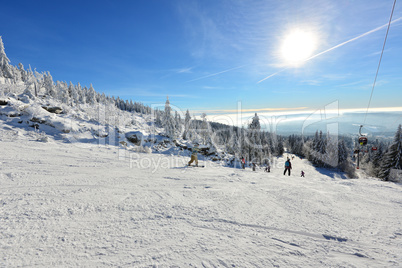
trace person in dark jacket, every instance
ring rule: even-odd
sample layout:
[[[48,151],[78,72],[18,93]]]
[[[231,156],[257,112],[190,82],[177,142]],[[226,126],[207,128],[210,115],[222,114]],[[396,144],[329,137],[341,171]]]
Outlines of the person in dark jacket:
[[[265,172],[270,172],[270,165],[268,164],[265,169]]]
[[[285,163],[285,167],[284,174],[285,175],[287,171],[288,173],[289,177],[291,172],[290,170],[292,169],[290,160],[289,157]]]

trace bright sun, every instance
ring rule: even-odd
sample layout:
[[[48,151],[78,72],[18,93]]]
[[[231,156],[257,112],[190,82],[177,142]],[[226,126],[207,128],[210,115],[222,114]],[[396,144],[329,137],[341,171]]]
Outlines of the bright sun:
[[[300,30],[294,30],[288,34],[285,38],[283,43],[281,49],[282,56],[286,63],[292,65],[299,65],[303,63],[307,58],[311,57],[316,47],[316,43],[315,38],[313,34],[306,31]]]

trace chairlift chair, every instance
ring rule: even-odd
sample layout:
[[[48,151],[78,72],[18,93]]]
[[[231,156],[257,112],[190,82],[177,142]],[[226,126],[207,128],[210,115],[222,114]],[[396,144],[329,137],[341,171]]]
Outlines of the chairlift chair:
[[[361,125],[359,131],[360,136],[359,139],[359,144],[362,146],[367,145],[368,141],[367,137],[362,134],[361,135],[361,130],[363,126],[364,125]]]
[[[368,141],[367,137],[363,136],[362,136],[360,137],[359,138],[359,144],[363,146],[366,145],[367,145]]]

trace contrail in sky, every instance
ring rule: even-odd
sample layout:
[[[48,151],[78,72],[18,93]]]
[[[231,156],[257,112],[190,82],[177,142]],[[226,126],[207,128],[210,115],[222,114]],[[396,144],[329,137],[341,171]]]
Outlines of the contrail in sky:
[[[383,28],[388,26],[388,23],[374,29],[346,41],[328,49],[324,51],[314,55],[309,58],[305,59],[304,62],[306,62],[319,56],[326,53],[331,51],[344,45],[354,41],[368,35],[377,31]],[[262,82],[286,70],[290,68],[291,67],[286,67],[288,68],[285,68],[257,82],[257,84]],[[402,17],[399,18],[391,22],[392,23],[402,20]]]
[[[190,80],[185,83],[190,82],[191,82],[199,80],[210,77],[218,75],[224,73],[234,70],[242,68],[250,64],[245,64],[247,65],[244,65],[236,67],[229,69],[216,73],[208,75],[201,77],[191,80]]]

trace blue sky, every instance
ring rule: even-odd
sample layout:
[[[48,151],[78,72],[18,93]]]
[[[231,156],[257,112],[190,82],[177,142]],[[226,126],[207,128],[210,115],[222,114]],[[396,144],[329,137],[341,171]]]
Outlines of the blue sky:
[[[74,1],[23,1],[2,1],[0,12],[0,31],[10,63],[15,66],[20,62],[39,71],[50,71],[54,80],[66,81],[88,86],[92,83],[96,91],[149,104],[164,103],[168,94],[172,104],[184,110],[213,112],[237,109],[239,101],[242,108],[252,110],[267,109],[301,109],[314,110],[336,101],[341,109],[363,108],[367,107],[386,31],[386,26],[390,16],[393,0],[307,0],[282,1],[218,0],[192,0]],[[402,5],[397,3],[372,101],[370,107],[402,107]],[[314,41],[313,58],[295,65],[285,61],[281,52],[286,37],[296,29],[312,34]]]

